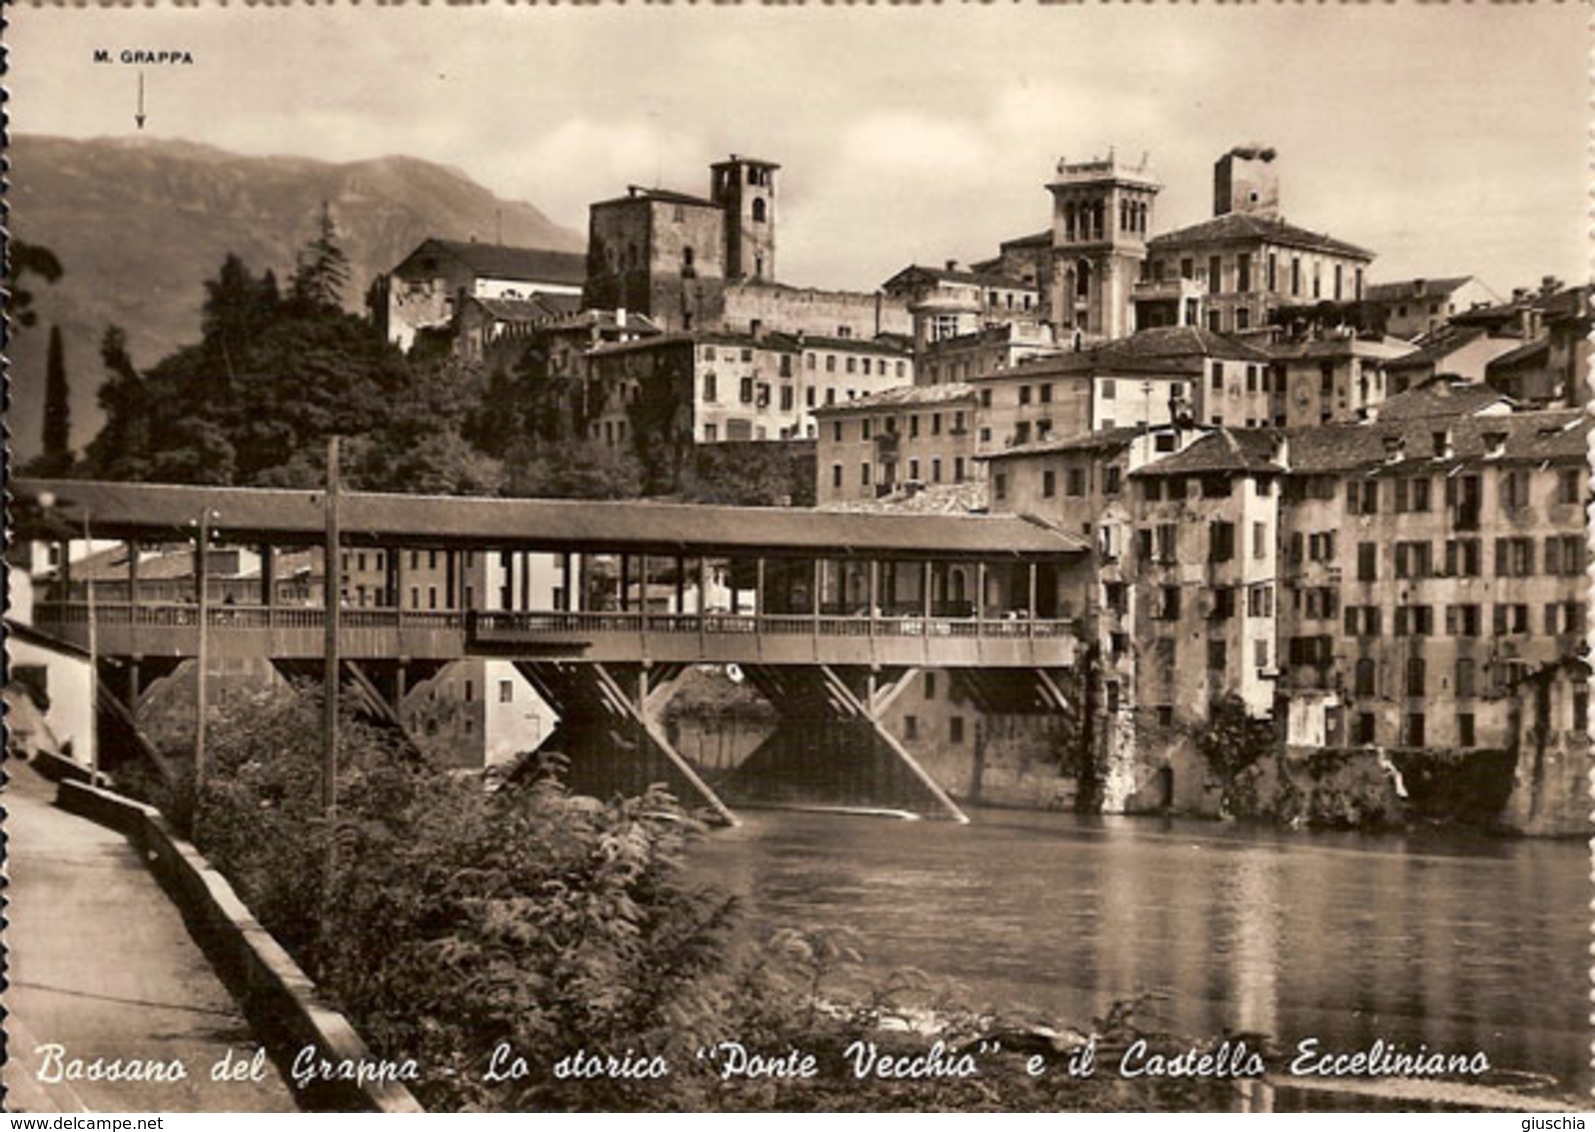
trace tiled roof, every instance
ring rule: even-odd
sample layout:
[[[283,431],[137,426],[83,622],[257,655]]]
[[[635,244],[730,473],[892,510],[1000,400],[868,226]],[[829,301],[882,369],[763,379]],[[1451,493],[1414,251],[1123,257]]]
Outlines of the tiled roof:
[[[1486,374],[1493,374],[1525,365],[1542,365],[1548,360],[1550,339],[1540,339],[1523,344],[1488,362],[1486,366]]]
[[[1371,284],[1365,288],[1365,301],[1374,303],[1408,301],[1413,301],[1431,298],[1445,298],[1472,280],[1472,276],[1436,279],[1418,279]]]
[[[597,553],[624,550],[657,553],[798,552],[905,553],[956,556],[1050,556],[1082,552],[1087,544],[1076,535],[1049,530],[1019,518],[936,515],[854,515],[805,509],[713,506],[645,502],[424,496],[351,492],[341,496],[341,521],[347,546],[579,549]],[[217,511],[221,538],[247,543],[271,540],[281,544],[314,545],[326,537],[321,493],[313,491],[19,479],[10,482],[13,494],[31,498],[46,490],[56,493],[61,514],[75,523],[87,507],[101,537],[148,537],[151,530],[180,530],[205,509]]]
[[[1416,339],[1414,352],[1391,361],[1388,368],[1395,369],[1423,368],[1434,365],[1488,334],[1484,327],[1447,325]]]
[[[969,480],[958,484],[933,484],[912,492],[899,491],[887,496],[869,500],[838,501],[822,508],[828,511],[874,513],[965,515],[984,512],[988,506],[988,490],[986,482]]]
[[[1271,429],[1230,429],[1221,427],[1195,441],[1180,451],[1155,460],[1131,474],[1138,477],[1201,474],[1221,471],[1283,474],[1285,469],[1275,461],[1279,454],[1280,433]]]
[[[915,264],[901,270],[883,283],[883,288],[890,288],[901,282],[905,282],[917,274],[941,282],[963,283],[986,287],[1036,291],[1036,284],[1020,279],[998,274],[980,273],[975,271],[929,267]]]
[[[1393,337],[1371,338],[1336,336],[1299,342],[1279,343],[1268,347],[1267,351],[1275,360],[1288,360],[1298,358],[1331,358],[1358,357],[1376,360],[1400,357],[1414,351],[1413,343]]]
[[[895,336],[867,339],[805,334],[801,335],[783,332],[769,334],[768,338],[781,340],[789,349],[815,349],[857,353],[879,354],[905,358],[912,354],[912,340],[905,340],[900,336]]]
[[[472,300],[495,319],[510,322],[545,322],[577,313],[581,308],[581,297],[574,295],[551,295],[537,294],[526,299],[478,298]]]
[[[1272,359],[1268,352],[1238,340],[1198,327],[1164,327],[1142,330],[1128,337],[1111,341],[1089,349],[1028,360],[1003,375],[1011,377],[1023,370],[1024,374],[1065,373],[1186,375],[1201,372],[1207,358],[1265,363]]]
[[[1481,460],[1485,452],[1484,435],[1499,432],[1507,435],[1501,460],[1506,462],[1585,461],[1590,429],[1595,420],[1581,410],[1551,410],[1482,417],[1466,416],[1449,419],[1424,418],[1315,426],[1288,431],[1289,457],[1292,473],[1319,474],[1385,466],[1410,472],[1414,464],[1443,468]],[[1449,431],[1452,456],[1434,457],[1434,436],[1443,426]],[[1401,443],[1402,461],[1390,464],[1386,440]]]
[[[1135,426],[1122,426],[1116,428],[1033,442],[985,455],[977,455],[975,459],[998,460],[1016,457],[1074,452],[1115,451],[1124,449],[1137,437],[1147,434],[1147,429]]]
[[[598,202],[592,207],[599,207],[638,201],[648,201],[718,209],[722,207],[712,200],[672,190],[657,188],[645,188],[632,186],[628,195]]]
[[[532,281],[580,286],[586,279],[586,259],[585,254],[466,241],[457,241],[429,238],[407,257],[395,272],[401,272],[406,264],[425,254],[446,254],[458,259],[479,277]]]
[[[819,416],[836,413],[928,406],[976,400],[978,393],[973,385],[960,382],[929,385],[907,385],[895,387],[867,396],[814,409],[812,414]]]
[[[998,247],[1004,248],[1023,246],[1051,246],[1053,233],[1050,228],[1041,232],[1002,241]]]
[[[1292,225],[1280,219],[1244,213],[1229,213],[1224,215],[1180,229],[1153,237],[1147,246],[1155,251],[1171,250],[1186,244],[1245,242],[1264,240],[1283,245],[1370,261],[1374,258],[1373,253],[1351,244]]]
[[[1497,406],[1510,406],[1510,400],[1498,391],[1483,383],[1453,382],[1437,379],[1391,397],[1376,406],[1375,414],[1379,420],[1390,421],[1473,415]]]

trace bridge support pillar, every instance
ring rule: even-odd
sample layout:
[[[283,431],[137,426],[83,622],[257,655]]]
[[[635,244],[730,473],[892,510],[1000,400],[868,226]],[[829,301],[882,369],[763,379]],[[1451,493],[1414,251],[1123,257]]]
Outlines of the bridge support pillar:
[[[874,672],[862,671],[862,691],[856,689],[844,670],[828,665],[779,666],[748,665],[743,670],[781,718],[775,733],[718,784],[732,801],[898,809],[967,823],[966,815],[894,736],[879,723],[880,712],[910,683],[917,669],[900,671],[877,692]]]
[[[561,718],[557,727],[539,750],[560,753],[569,761],[564,780],[574,792],[605,798],[617,795],[636,796],[655,784],[666,785],[687,808],[704,810],[709,821],[729,825],[738,824],[736,816],[716,792],[673,747],[664,734],[647,716],[651,667],[638,665],[633,684],[634,692],[628,692],[622,667],[586,662],[516,660],[516,668]],[[674,679],[668,672],[661,674],[660,688],[668,688]],[[528,762],[516,770],[525,774]]]

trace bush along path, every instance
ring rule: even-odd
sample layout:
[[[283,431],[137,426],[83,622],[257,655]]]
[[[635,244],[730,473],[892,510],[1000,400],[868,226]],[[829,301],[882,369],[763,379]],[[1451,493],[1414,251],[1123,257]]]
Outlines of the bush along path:
[[[697,829],[663,791],[605,802],[568,795],[553,774],[524,787],[490,791],[479,777],[447,772],[350,717],[343,725],[337,818],[324,821],[319,802],[318,703],[313,693],[277,691],[224,704],[210,728],[211,772],[197,797],[189,777],[157,799],[352,1022],[380,1059],[415,1064],[418,1078],[404,1083],[433,1110],[1176,1110],[1233,1108],[1245,1064],[1230,1041],[1192,1045],[1139,1029],[1127,1005],[1077,1031],[1035,1019],[1000,1019],[969,1007],[913,972],[866,979],[856,944],[846,933],[791,930],[754,940],[733,897],[686,878],[682,851]],[[1121,1076],[1119,1058],[1138,1049],[1140,1057],[1209,1057],[1206,1075]]]

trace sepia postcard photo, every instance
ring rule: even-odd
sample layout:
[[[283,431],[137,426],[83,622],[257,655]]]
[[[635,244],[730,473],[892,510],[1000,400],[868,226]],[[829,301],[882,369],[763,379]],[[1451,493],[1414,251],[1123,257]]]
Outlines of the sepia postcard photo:
[[[1558,1129],[1590,1109],[1589,12],[1585,5],[198,4],[12,6],[5,35],[7,484],[4,1105],[8,1112],[1499,1112]]]

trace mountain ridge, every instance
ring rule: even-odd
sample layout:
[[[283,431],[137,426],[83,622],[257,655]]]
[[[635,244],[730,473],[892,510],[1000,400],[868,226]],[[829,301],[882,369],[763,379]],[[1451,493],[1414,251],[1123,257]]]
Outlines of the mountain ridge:
[[[72,397],[72,445],[81,451],[103,423],[96,396],[104,377],[97,346],[108,324],[124,327],[135,363],[143,369],[198,337],[204,282],[214,277],[227,253],[236,254],[257,274],[271,268],[284,283],[293,272],[295,253],[314,235],[323,200],[328,204],[351,268],[344,306],[361,311],[368,286],[429,236],[463,240],[491,236],[508,244],[581,252],[585,236],[555,223],[531,202],[499,198],[458,168],[399,153],[340,163],[295,155],[252,156],[178,138],[108,136],[86,139],[20,134],[8,145],[10,236],[52,249],[66,273],[55,285],[33,281],[38,325],[18,332],[6,346],[11,398],[6,418],[15,457],[24,460],[39,450],[48,326],[61,325]]]

